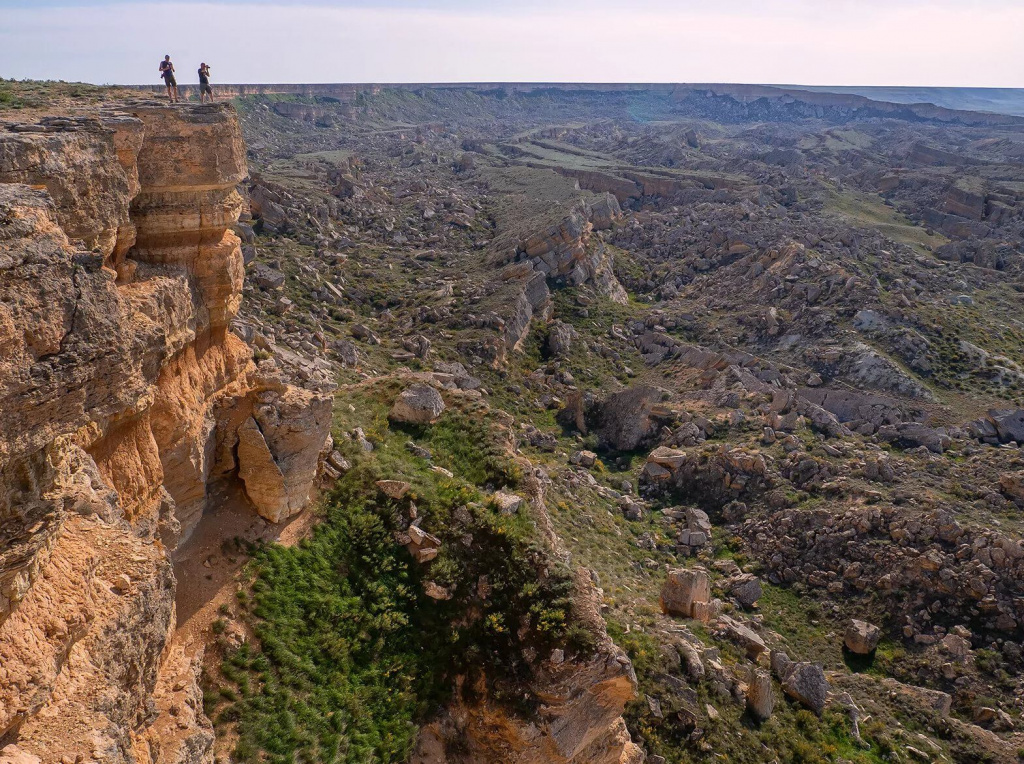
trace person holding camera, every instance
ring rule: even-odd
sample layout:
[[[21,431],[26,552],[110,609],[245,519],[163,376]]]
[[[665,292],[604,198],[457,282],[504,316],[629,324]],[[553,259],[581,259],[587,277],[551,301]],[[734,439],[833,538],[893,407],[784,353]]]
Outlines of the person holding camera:
[[[200,86],[200,96],[201,102],[205,102],[208,96],[210,103],[214,102],[213,94],[209,79],[210,75],[210,68],[205,62],[200,65],[198,71]]]

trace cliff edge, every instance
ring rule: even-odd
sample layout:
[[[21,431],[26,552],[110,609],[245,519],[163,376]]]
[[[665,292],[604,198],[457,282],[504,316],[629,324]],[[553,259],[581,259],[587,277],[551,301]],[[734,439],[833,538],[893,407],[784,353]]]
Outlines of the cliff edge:
[[[212,762],[212,729],[205,719],[191,659],[168,649],[174,626],[175,581],[169,555],[194,529],[206,507],[210,483],[240,474],[259,513],[274,523],[299,511],[311,497],[321,454],[329,445],[331,397],[290,386],[267,361],[257,368],[250,347],[228,330],[241,301],[243,265],[239,239],[232,230],[244,203],[235,188],[246,176],[245,149],[235,112],[226,105],[169,107],[144,100],[69,118],[0,125],[0,723],[3,761]]]

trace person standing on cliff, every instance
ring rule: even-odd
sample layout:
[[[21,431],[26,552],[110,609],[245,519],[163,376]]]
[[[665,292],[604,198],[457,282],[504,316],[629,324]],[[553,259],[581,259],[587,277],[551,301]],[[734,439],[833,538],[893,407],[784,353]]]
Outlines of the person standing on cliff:
[[[214,101],[213,94],[209,79],[210,73],[210,67],[205,63],[201,63],[200,67],[198,71],[200,86],[200,92],[201,102],[205,102],[207,95],[211,103]]]
[[[159,66],[160,76],[164,79],[168,94],[172,103],[178,101],[179,99],[176,81],[174,74],[174,67],[168,53]]]

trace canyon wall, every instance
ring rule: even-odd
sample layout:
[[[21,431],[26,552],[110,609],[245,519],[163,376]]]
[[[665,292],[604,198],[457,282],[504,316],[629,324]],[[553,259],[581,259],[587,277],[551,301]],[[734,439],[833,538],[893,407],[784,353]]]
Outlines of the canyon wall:
[[[212,729],[203,715],[193,659],[172,649],[175,582],[169,555],[195,528],[206,507],[209,484],[241,473],[259,514],[276,522],[300,510],[312,495],[320,455],[329,445],[331,396],[291,387],[268,361],[255,366],[250,348],[228,329],[240,305],[243,267],[239,240],[232,230],[243,205],[235,187],[247,174],[243,141],[234,111],[225,105],[171,107],[143,101],[81,115],[26,124],[0,124],[0,747],[0,761],[211,762]]]

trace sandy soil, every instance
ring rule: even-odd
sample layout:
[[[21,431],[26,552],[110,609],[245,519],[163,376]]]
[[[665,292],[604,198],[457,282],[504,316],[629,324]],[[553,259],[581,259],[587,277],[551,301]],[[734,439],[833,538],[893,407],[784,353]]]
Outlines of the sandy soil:
[[[176,606],[177,628],[173,643],[192,651],[202,647],[211,636],[210,625],[218,616],[218,608],[225,603],[233,605],[237,576],[249,558],[234,540],[239,539],[247,541],[275,541],[287,545],[294,544],[308,533],[313,523],[314,512],[308,509],[282,524],[271,524],[259,517],[245,495],[241,484],[233,480],[211,486],[209,507],[190,539],[174,553],[173,561],[177,584]]]

